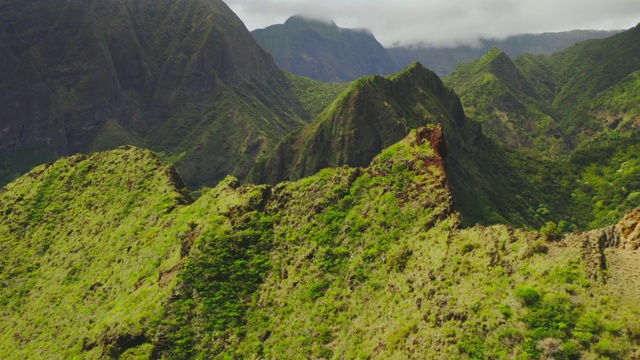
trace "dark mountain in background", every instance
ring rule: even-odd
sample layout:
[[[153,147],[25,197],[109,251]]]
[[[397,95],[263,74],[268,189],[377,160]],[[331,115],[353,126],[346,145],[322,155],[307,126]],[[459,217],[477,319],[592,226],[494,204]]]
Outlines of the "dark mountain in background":
[[[508,37],[503,40],[487,39],[480,39],[478,46],[436,47],[420,47],[419,45],[410,47],[394,47],[388,48],[389,54],[400,66],[406,66],[415,61],[419,61],[426,66],[441,76],[447,75],[456,69],[457,64],[479,58],[493,48],[498,48],[512,58],[525,53],[537,55],[543,54],[548,55],[564,49],[584,40],[605,38],[613,35],[621,31],[574,30],[566,32],[516,35]]]
[[[308,116],[291,90],[290,81],[277,67],[269,54],[260,48],[240,20],[221,0],[177,1],[173,0],[51,1],[25,1],[1,0],[0,8],[0,182],[4,183],[34,165],[68,154],[108,149],[125,144],[139,144],[160,152],[177,166],[190,185],[213,183],[229,174],[246,175],[255,160],[267,151],[289,132],[299,127]]]
[[[274,25],[264,29],[259,29],[252,32],[253,36],[263,48],[273,55],[275,61],[282,69],[294,74],[325,82],[345,82],[354,80],[362,76],[376,74],[385,75],[397,72],[401,69],[392,59],[384,48],[369,31],[365,30],[339,28],[335,23],[309,19],[294,15],[281,25]]]
[[[383,75],[396,72],[416,61],[442,76],[452,73],[458,64],[480,58],[493,48],[498,48],[512,58],[526,53],[536,55],[550,55],[585,40],[607,38],[622,31],[575,30],[555,33],[513,35],[502,40],[490,39],[480,39],[477,46],[431,47],[412,46],[383,48],[369,31],[363,30],[342,29],[332,22],[308,19],[294,15],[283,24],[252,31],[253,35],[261,46],[272,54],[278,66],[291,73],[325,82],[338,82],[351,81],[360,77],[374,74]]]

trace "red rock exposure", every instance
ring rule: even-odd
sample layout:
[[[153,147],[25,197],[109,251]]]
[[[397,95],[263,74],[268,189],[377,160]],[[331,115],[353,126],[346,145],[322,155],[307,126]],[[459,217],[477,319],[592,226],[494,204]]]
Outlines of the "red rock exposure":
[[[425,127],[419,128],[416,132],[416,141],[417,145],[423,144],[425,140],[429,141],[431,147],[434,151],[436,156],[428,161],[428,165],[432,165],[443,171],[447,170],[445,167],[446,163],[445,161],[447,154],[447,148],[443,130],[441,125],[430,127]]]
[[[630,250],[637,250],[640,246],[640,210],[635,209],[627,213],[619,223],[615,226],[619,239],[619,248]]]

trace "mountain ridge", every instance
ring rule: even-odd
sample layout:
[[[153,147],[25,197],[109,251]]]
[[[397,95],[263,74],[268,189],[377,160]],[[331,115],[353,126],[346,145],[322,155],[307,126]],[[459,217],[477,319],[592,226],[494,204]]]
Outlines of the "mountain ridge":
[[[365,166],[378,153],[383,149],[398,141],[412,129],[431,123],[447,123],[440,118],[450,117],[453,112],[457,122],[464,122],[462,108],[457,108],[452,96],[436,76],[416,62],[398,74],[386,78],[375,76],[362,78],[355,82],[332,104],[311,123],[285,138],[274,151],[281,159],[276,155],[266,161],[263,174],[253,180],[274,184],[285,179],[296,179],[310,175],[325,167],[332,167],[345,165],[356,166]],[[402,101],[397,92],[405,93],[408,97]],[[415,114],[405,111],[410,108],[414,109]],[[453,128],[449,125],[445,125],[448,131]]]
[[[453,72],[459,63],[471,61],[481,57],[493,48],[501,48],[509,57],[514,58],[525,53],[536,55],[550,55],[585,40],[607,38],[624,30],[607,31],[599,30],[572,30],[554,33],[526,34],[512,35],[502,40],[492,39],[480,39],[478,46],[438,47],[420,47],[422,46],[394,47],[387,48],[390,54],[399,65],[406,65],[414,61],[419,61],[436,72],[440,76],[445,76]]]
[[[77,155],[40,167],[0,190],[0,211],[9,215],[0,219],[3,253],[14,254],[31,243],[23,239],[57,227],[49,247],[34,247],[22,257],[35,252],[38,263],[4,257],[0,274],[9,291],[2,294],[1,322],[25,312],[31,302],[62,298],[46,312],[30,311],[32,320],[10,328],[0,346],[0,354],[108,357],[205,357],[300,356],[389,358],[415,355],[508,358],[519,356],[633,356],[640,348],[636,321],[640,308],[634,305],[635,292],[623,290],[638,241],[632,230],[639,217],[631,213],[615,228],[557,238],[499,225],[462,228],[447,185],[441,127],[431,126],[411,131],[404,139],[381,152],[367,168],[329,168],[302,180],[270,185],[242,185],[231,176],[193,201],[184,195],[172,168],[163,166],[150,152],[128,147],[88,156]],[[104,227],[96,232],[93,214],[107,208],[110,215],[101,219],[117,227],[115,235]],[[39,327],[62,316],[66,317],[54,334]],[[135,263],[146,268],[142,273],[128,270],[108,275],[113,266],[127,268]],[[24,279],[47,272],[51,279],[24,286]],[[45,189],[64,201],[46,201],[38,189]],[[33,217],[33,212],[71,219],[72,223],[49,217]],[[104,311],[109,315],[88,322],[86,317]],[[70,261],[71,266],[58,271],[45,271]],[[85,256],[101,243],[100,256]],[[74,316],[65,316],[74,298]],[[65,204],[76,211],[57,211]],[[105,196],[114,190],[122,197]],[[111,301],[118,303],[113,307],[102,305]],[[436,340],[445,334],[448,342]],[[136,190],[119,192],[120,187]]]

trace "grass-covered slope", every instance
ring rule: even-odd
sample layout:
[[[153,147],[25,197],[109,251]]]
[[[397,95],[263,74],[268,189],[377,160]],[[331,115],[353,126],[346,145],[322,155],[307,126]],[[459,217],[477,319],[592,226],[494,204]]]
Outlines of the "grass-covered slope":
[[[281,68],[294,74],[325,82],[345,82],[354,80],[360,77],[374,74],[385,75],[393,73],[400,69],[384,48],[369,31],[358,29],[347,29],[339,28],[335,23],[309,19],[299,16],[293,16],[283,24],[270,26],[264,29],[253,30],[252,34],[261,46],[273,55],[275,61]]]
[[[640,69],[640,26],[636,27],[607,39],[587,41],[576,45],[566,50],[553,55],[549,60],[556,73],[555,79],[557,94],[553,104],[559,109],[564,110],[566,128],[580,135],[582,129],[574,129],[573,126],[580,128],[582,118],[588,109],[588,105],[601,93],[623,81],[630,75]]]
[[[640,339],[638,295],[628,284],[640,284],[635,248],[640,244],[634,231],[639,216],[631,214],[618,227],[559,239],[550,231],[547,237],[502,226],[462,228],[448,185],[442,128],[432,126],[411,131],[405,139],[381,152],[367,168],[334,167],[295,182],[267,185],[239,186],[239,180],[228,178],[193,202],[184,193],[174,169],[162,165],[151,153],[130,147],[89,156],[75,156],[38,168],[9,185],[0,194],[0,241],[4,255],[0,269],[3,332],[0,344],[2,358],[276,358],[497,358],[632,358],[638,354]]]
[[[324,110],[344,91],[350,86],[350,83],[332,83],[322,82],[301,76],[287,73],[287,77],[291,83],[293,92],[309,116],[309,120],[313,120]]]
[[[583,42],[550,56],[521,55],[511,63],[506,56],[496,57],[498,51],[492,51],[479,60],[463,64],[444,80],[461,96],[465,109],[474,118],[487,123],[486,132],[497,138],[505,138],[504,143],[511,147],[520,147],[525,141],[539,153],[552,156],[573,148],[598,136],[612,132],[628,132],[635,127],[627,125],[635,122],[634,113],[635,73],[640,70],[640,54],[639,50],[640,28],[637,27],[608,38]],[[500,64],[495,63],[496,58],[501,58]],[[492,62],[499,66],[491,67]]]
[[[624,281],[639,281],[631,248],[616,248],[621,231],[609,229],[559,240],[551,232],[548,239],[532,232],[518,231],[502,226],[459,229],[458,215],[453,212],[441,150],[442,133],[438,127],[413,131],[404,140],[383,151],[365,170],[346,167],[323,170],[314,176],[270,188],[266,186],[236,187],[231,179],[206,195],[220,205],[245,197],[254,198],[242,207],[223,206],[232,226],[196,240],[186,272],[181,275],[180,289],[170,306],[169,319],[159,356],[173,357],[242,358],[481,358],[518,358],[633,357],[639,351],[640,331],[635,320],[640,310],[635,304],[638,294],[623,287]]]
[[[565,231],[574,224],[580,228],[596,228],[620,218],[626,211],[639,206],[635,145],[638,136],[636,95],[640,56],[638,49],[638,27],[606,39],[586,41],[552,56],[521,55],[512,62],[503,54],[493,50],[480,60],[460,65],[445,81],[459,93],[466,112],[473,118],[482,122],[484,133],[509,147],[523,149],[527,154],[551,160],[534,160],[510,151],[513,166],[528,179],[536,181],[536,186],[548,200],[543,200],[533,193],[526,191],[518,195],[529,201],[539,200],[540,206],[531,208],[537,215],[550,214],[549,220],[561,222]]]
[[[483,135],[479,124],[466,118],[458,97],[444,85],[434,73],[416,63],[398,74],[385,78],[377,76],[363,78],[355,82],[346,90],[310,124],[291,134],[282,141],[264,162],[255,167],[250,180],[274,184],[284,179],[297,179],[314,174],[324,167],[355,166],[366,166],[380,151],[403,138],[411,130],[431,123],[443,126],[449,177],[455,201],[466,225],[504,223],[539,228],[551,220],[572,222],[567,211],[571,193],[567,190],[564,178],[552,179],[559,173],[565,176],[564,172],[551,164],[500,148],[493,140]]]
[[[102,356],[116,357],[131,349],[128,355],[149,355],[153,338],[152,325],[163,317],[175,274],[181,263],[181,242],[176,237],[158,235],[172,223],[167,221],[167,215],[191,201],[183,192],[183,184],[175,170],[162,164],[152,153],[134,148],[121,148],[113,151],[89,156],[77,155],[38,167],[0,191],[0,248],[3,255],[0,261],[0,325],[3,329],[0,339],[0,357],[7,359],[32,358],[70,358],[80,354],[93,358]]]

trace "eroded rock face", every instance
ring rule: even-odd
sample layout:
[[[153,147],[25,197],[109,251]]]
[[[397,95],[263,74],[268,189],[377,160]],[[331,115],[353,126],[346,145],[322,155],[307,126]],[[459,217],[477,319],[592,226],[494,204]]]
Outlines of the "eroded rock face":
[[[615,227],[615,229],[620,239],[618,247],[629,250],[637,250],[640,246],[640,210],[635,210],[629,211]]]
[[[577,232],[566,236],[562,241],[571,246],[578,246],[582,248],[583,257],[593,272],[592,278],[597,278],[601,276],[600,270],[607,270],[609,267],[609,255],[607,251],[616,250],[623,250],[622,253],[634,251],[640,248],[640,208],[629,212],[615,225],[580,233]]]

